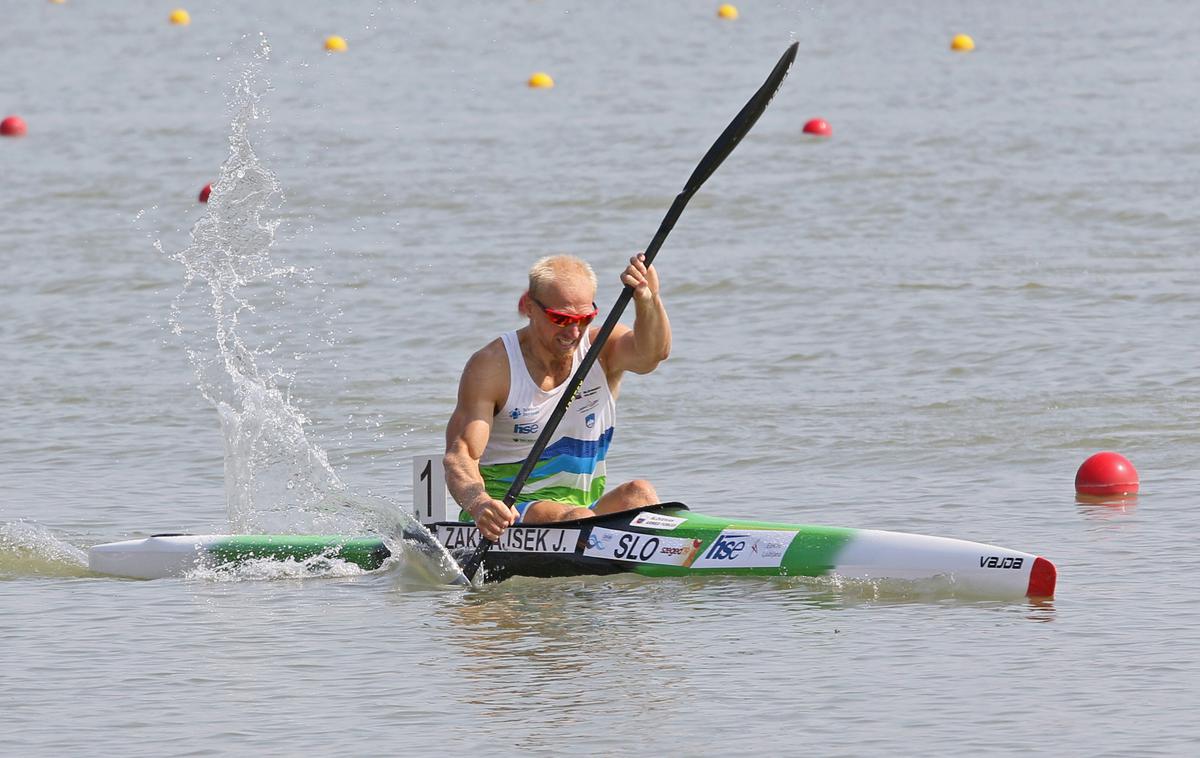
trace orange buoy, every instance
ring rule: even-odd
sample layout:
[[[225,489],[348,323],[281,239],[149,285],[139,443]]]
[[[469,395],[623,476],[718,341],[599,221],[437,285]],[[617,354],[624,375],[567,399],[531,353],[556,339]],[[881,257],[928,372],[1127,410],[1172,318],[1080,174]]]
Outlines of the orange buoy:
[[[828,137],[832,136],[832,130],[830,126],[824,119],[814,118],[805,123],[803,130],[804,133],[821,137]]]
[[[27,125],[23,119],[15,115],[11,115],[0,121],[0,135],[12,137],[16,137],[25,136],[27,132]]]
[[[1091,456],[1082,463],[1077,472],[1075,480],[1076,492],[1083,495],[1124,495],[1138,493],[1139,483],[1137,471],[1129,460],[1116,452],[1102,451]]]

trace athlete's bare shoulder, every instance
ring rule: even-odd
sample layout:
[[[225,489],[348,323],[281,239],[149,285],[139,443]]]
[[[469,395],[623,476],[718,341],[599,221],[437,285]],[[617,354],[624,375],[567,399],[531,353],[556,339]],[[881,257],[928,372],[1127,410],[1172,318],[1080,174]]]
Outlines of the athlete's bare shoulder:
[[[489,401],[497,412],[503,405],[509,392],[509,372],[508,357],[502,339],[496,338],[470,356],[464,368],[460,384],[460,399]]]

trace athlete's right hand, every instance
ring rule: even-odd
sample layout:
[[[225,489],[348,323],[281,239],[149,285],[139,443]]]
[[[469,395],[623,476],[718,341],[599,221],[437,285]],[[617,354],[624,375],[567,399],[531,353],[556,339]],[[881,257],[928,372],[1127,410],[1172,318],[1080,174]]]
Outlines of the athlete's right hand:
[[[497,541],[505,529],[515,523],[517,515],[516,510],[499,500],[490,499],[477,501],[469,510],[478,528],[484,537],[493,542]]]

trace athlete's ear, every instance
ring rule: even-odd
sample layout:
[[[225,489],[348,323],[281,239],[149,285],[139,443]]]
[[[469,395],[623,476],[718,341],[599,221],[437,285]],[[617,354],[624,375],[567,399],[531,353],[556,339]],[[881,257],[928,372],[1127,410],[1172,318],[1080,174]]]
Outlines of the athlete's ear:
[[[526,310],[529,294],[527,290],[520,297],[518,303],[518,312],[522,315],[527,315]]]

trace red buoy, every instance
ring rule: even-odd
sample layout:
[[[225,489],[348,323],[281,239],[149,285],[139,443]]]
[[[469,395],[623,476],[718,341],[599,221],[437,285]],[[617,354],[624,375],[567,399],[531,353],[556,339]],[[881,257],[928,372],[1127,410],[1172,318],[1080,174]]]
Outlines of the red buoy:
[[[1075,486],[1077,493],[1085,495],[1115,495],[1136,494],[1139,489],[1138,475],[1133,465],[1122,455],[1108,450],[1091,455],[1078,469],[1075,480]]]
[[[11,115],[0,121],[0,135],[14,137],[24,136],[27,132],[27,126],[23,119],[15,115]]]
[[[211,193],[211,189],[212,185],[210,183],[205,185],[203,189],[200,192],[198,198],[199,202],[203,203],[207,203],[209,199]]]
[[[804,133],[822,137],[829,137],[833,134],[830,126],[825,120],[818,118],[814,118],[805,123],[803,130]]]

